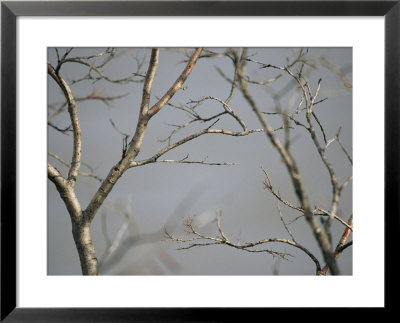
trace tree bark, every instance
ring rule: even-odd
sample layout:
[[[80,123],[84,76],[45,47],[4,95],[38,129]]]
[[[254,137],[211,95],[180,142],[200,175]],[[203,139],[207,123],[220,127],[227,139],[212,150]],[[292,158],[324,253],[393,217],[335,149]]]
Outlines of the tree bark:
[[[90,229],[90,223],[84,224],[73,221],[72,224],[72,232],[75,244],[79,255],[82,272],[83,275],[98,275],[98,261],[96,255],[95,249],[91,238]]]

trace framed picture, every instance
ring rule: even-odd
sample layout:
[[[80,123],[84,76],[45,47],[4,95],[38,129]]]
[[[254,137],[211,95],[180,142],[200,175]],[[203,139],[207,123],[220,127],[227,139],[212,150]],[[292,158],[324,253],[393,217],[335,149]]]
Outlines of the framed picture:
[[[2,184],[1,213],[1,320],[7,322],[38,321],[235,321],[238,310],[250,314],[275,308],[322,307],[392,307],[386,277],[396,277],[389,262],[396,251],[390,239],[398,234],[398,192],[399,24],[400,4],[396,1],[142,1],[42,2],[4,1],[1,7],[2,36],[1,91]],[[276,151],[292,193],[278,187],[281,180],[261,164],[249,187],[259,180],[274,199],[278,223],[286,236],[252,239],[226,233],[222,216],[226,211],[245,213],[256,237],[261,223],[248,210],[258,213],[255,200],[242,198],[252,174],[243,165],[240,172],[222,174],[218,167],[236,165],[232,143],[221,140],[216,149],[209,141],[188,151],[179,147],[203,135],[217,134],[243,138],[252,133],[262,133]],[[166,249],[144,249],[138,266],[120,267],[119,248],[129,248],[161,237],[185,250],[201,250],[196,256],[179,258],[186,268],[179,273],[179,262]],[[112,188],[127,169],[155,163],[166,165],[189,164],[218,168],[213,172],[198,170],[198,177],[191,179],[193,170],[166,168],[161,172],[148,166],[147,176],[137,177],[141,184],[135,189],[127,180],[118,191]],[[191,216],[180,222],[187,231],[175,231],[169,216],[159,230],[138,234],[138,224],[152,228],[151,215],[161,212]],[[150,119],[165,107],[190,117],[154,123],[154,137],[144,135]],[[128,118],[115,117],[113,103],[121,99],[120,109],[130,115],[129,94],[139,98],[133,133]],[[189,211],[203,193],[224,206],[202,213],[201,208]],[[279,265],[293,256],[296,249],[306,260],[307,267],[290,271]],[[309,182],[301,180],[312,152],[324,169],[321,176],[313,165]],[[313,244],[310,249],[303,235],[292,235],[291,226],[300,217]],[[81,208],[74,190],[78,176],[89,177],[83,187],[95,195],[80,192],[79,198],[88,206]],[[336,174],[336,157],[325,152],[331,144],[346,162],[347,170]],[[229,249],[269,256],[253,262],[236,254],[228,261]],[[307,133],[312,146],[309,153],[299,143],[304,139],[294,131],[295,126]],[[260,143],[243,144],[241,156],[256,155]],[[334,112],[319,119],[313,108],[336,105]],[[103,169],[100,161],[106,161],[106,154],[118,154],[116,166]],[[124,191],[124,200],[102,205],[108,194]],[[93,147],[89,166],[79,157],[89,141]],[[90,106],[77,117],[77,102],[96,102],[97,106]],[[81,129],[96,118],[103,118],[103,124],[81,133]],[[217,104],[221,112],[205,116],[198,111]],[[87,81],[90,85],[74,96],[69,88]],[[67,243],[74,244],[76,264],[70,265]],[[126,68],[113,62],[125,60],[136,66],[127,76]],[[269,110],[258,106],[266,92],[271,99]],[[331,197],[325,208],[319,202],[328,186]],[[288,79],[284,95],[272,83]],[[102,136],[113,137],[115,152],[111,153]],[[141,204],[127,209],[131,196],[140,196]],[[206,253],[215,244],[227,247],[220,253]],[[100,234],[90,236],[92,221],[99,209],[95,224]],[[206,125],[175,139],[193,124]],[[213,96],[213,87],[227,88],[222,97]],[[140,223],[131,212],[151,214]],[[109,77],[102,73],[110,63],[116,76]],[[155,129],[164,126],[170,129],[162,139]],[[205,146],[215,153],[213,157],[198,153]],[[333,221],[340,227],[333,239],[330,228]],[[254,99],[247,85],[261,88]],[[60,206],[53,201],[63,204],[58,218],[49,216]],[[340,86],[323,89],[323,84],[336,81]],[[141,146],[144,140],[155,142],[149,149]],[[298,160],[291,155],[292,142],[297,150]],[[205,90],[188,95],[191,88],[200,89],[200,84]],[[242,160],[252,165],[260,159],[246,158]],[[282,119],[271,126],[265,118]],[[63,114],[70,121],[62,123],[56,118]],[[201,66],[199,75],[191,72],[196,64]],[[207,81],[213,72],[221,81]],[[208,224],[213,226],[212,235],[203,230]],[[285,219],[289,211],[293,213],[294,222]],[[329,185],[318,186],[324,175]],[[232,78],[223,68],[229,62]],[[185,103],[174,101],[179,92]],[[258,78],[261,72],[269,76],[268,80]],[[341,196],[345,200],[343,208],[338,208]],[[327,70],[319,78],[312,73]],[[175,68],[164,70],[162,62]],[[96,111],[99,102],[102,106],[102,114]],[[118,214],[118,221],[106,213]],[[281,245],[269,249],[269,242]],[[345,252],[342,263],[335,261]],[[241,105],[249,106],[247,116]],[[66,137],[70,146],[62,148]],[[167,154],[175,148],[178,155]],[[356,229],[353,236],[353,212]],[[70,155],[64,158],[63,149]]]

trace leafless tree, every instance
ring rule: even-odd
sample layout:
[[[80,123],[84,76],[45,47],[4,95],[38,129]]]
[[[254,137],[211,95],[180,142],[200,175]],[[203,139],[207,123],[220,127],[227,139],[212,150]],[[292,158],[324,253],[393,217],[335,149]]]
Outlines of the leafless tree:
[[[235,67],[235,71],[233,80],[226,79],[241,92],[248,104],[257,116],[269,141],[279,154],[291,180],[291,184],[300,204],[295,204],[282,197],[274,187],[267,171],[263,169],[265,176],[264,184],[266,189],[282,204],[298,212],[300,217],[304,217],[309,225],[321,251],[326,265],[322,268],[319,260],[305,247],[297,242],[284,221],[279,206],[278,210],[284,226],[292,239],[266,238],[258,241],[245,243],[231,241],[221,227],[221,212],[217,216],[218,236],[206,236],[195,229],[190,218],[185,224],[191,237],[187,238],[177,238],[167,233],[168,238],[186,244],[182,249],[186,249],[198,246],[205,246],[222,244],[250,252],[265,252],[285,259],[289,254],[275,251],[271,249],[255,249],[255,247],[273,242],[287,244],[303,251],[315,264],[317,275],[326,275],[329,269],[334,276],[340,273],[336,260],[345,249],[353,244],[346,241],[352,229],[352,215],[346,220],[341,219],[337,214],[341,193],[353,178],[350,174],[341,184],[326,153],[327,148],[334,142],[338,143],[350,165],[352,165],[352,159],[340,140],[340,126],[338,131],[333,137],[328,139],[324,127],[316,115],[315,107],[327,99],[318,97],[323,79],[319,80],[314,90],[305,75],[305,67],[311,63],[307,61],[307,50],[300,50],[296,59],[284,66],[275,66],[270,64],[255,61],[248,57],[246,48],[236,51],[225,52],[227,56],[231,59]],[[291,131],[292,127],[301,127],[308,133],[311,141],[328,173],[332,192],[330,209],[326,210],[317,205],[312,208],[296,160],[291,151],[292,141]],[[276,112],[263,112],[251,94],[248,84],[255,84],[268,87],[270,83],[285,75],[295,82],[299,98],[298,104],[293,111],[281,109],[280,96],[273,94],[276,105]],[[261,82],[252,81],[246,74],[246,66],[249,62],[263,68],[275,69],[280,72],[274,78]],[[335,219],[344,225],[344,232],[337,246],[334,250],[331,245],[330,226]],[[285,132],[283,142],[279,139],[265,115],[274,116],[281,116],[283,123],[281,127]],[[324,59],[323,61],[330,69],[344,77],[335,66]],[[315,124],[319,127],[322,137],[322,141],[318,136]],[[351,87],[350,81],[345,80],[345,86]],[[300,121],[303,113],[305,117],[305,122]],[[321,219],[322,225],[320,225],[317,217]]]
[[[183,69],[178,77],[154,104],[150,104],[151,93],[159,61],[160,49],[151,49],[149,58],[137,59],[135,69],[122,78],[112,78],[104,72],[106,66],[116,60],[124,51],[111,48],[86,56],[74,56],[74,49],[56,49],[57,63],[48,63],[48,76],[61,88],[65,101],[49,105],[48,126],[62,134],[72,134],[72,155],[69,163],[50,151],[48,160],[56,160],[68,169],[65,175],[48,161],[48,178],[54,184],[68,211],[72,225],[72,233],[84,275],[96,275],[108,266],[115,264],[125,251],[139,241],[167,238],[182,243],[184,249],[200,246],[221,244],[250,252],[266,252],[285,260],[291,254],[272,249],[256,248],[269,243],[281,243],[300,249],[315,263],[317,274],[322,275],[329,271],[333,274],[341,273],[335,260],[352,243],[346,241],[352,229],[352,215],[346,220],[339,217],[337,213],[342,192],[351,180],[351,176],[340,183],[326,152],[327,148],[337,142],[351,166],[352,160],[340,137],[340,127],[333,137],[329,138],[322,123],[317,117],[316,106],[324,102],[325,98],[319,98],[322,79],[314,87],[307,81],[307,69],[313,66],[305,50],[299,50],[298,55],[284,66],[277,66],[253,60],[246,49],[216,51],[200,48],[182,50],[185,56]],[[199,160],[190,160],[189,155],[176,159],[164,159],[167,153],[205,134],[233,136],[246,136],[250,134],[264,132],[272,145],[278,152],[289,175],[298,203],[292,202],[282,196],[273,185],[268,172],[263,168],[265,188],[276,198],[277,202],[296,211],[299,218],[305,218],[323,255],[324,264],[304,246],[296,241],[283,218],[278,205],[278,213],[291,239],[267,238],[249,243],[235,242],[228,238],[221,225],[222,212],[218,212],[216,223],[219,235],[213,236],[206,235],[198,231],[190,217],[185,223],[190,236],[181,238],[175,236],[165,227],[143,236],[132,234],[122,239],[128,228],[133,225],[129,212],[125,212],[125,220],[114,239],[107,238],[107,230],[103,231],[107,242],[106,251],[99,260],[91,236],[91,224],[106,199],[119,180],[129,169],[153,163],[173,163],[223,166],[236,164],[231,162],[211,162],[206,158]],[[111,96],[94,89],[91,93],[81,96],[74,94],[72,88],[84,82],[96,83],[100,81],[116,84],[142,83],[142,96],[140,102],[131,102],[132,106],[139,105],[138,118],[128,133],[121,131],[116,123],[110,118],[110,124],[122,137],[121,156],[115,156],[115,162],[104,179],[97,175],[95,168],[82,162],[82,133],[78,113],[78,103],[94,99],[109,106],[115,100],[121,99],[125,94]],[[293,140],[291,132],[294,127],[304,129],[327,171],[332,192],[331,202],[328,210],[320,206],[311,206],[296,160],[291,151]],[[184,84],[200,60],[208,60],[221,57],[232,61],[234,72],[231,77],[218,70],[230,85],[230,92],[226,98],[210,96],[194,99],[183,105],[173,103],[172,99],[177,92],[185,89]],[[163,141],[164,147],[148,158],[138,159],[149,123],[166,106],[185,113],[190,118],[186,123],[172,125],[173,129]],[[241,93],[249,108],[253,110],[262,128],[248,128],[247,124],[234,110],[230,103],[236,93]],[[297,96],[295,110],[281,109],[280,98],[282,94],[274,93],[270,84],[282,78],[289,78],[287,91],[293,90]],[[88,176],[99,182],[99,186],[86,207],[82,207],[75,186],[78,176]],[[249,88],[249,84],[267,89],[274,99],[276,107],[275,112],[266,112],[257,104]],[[254,81],[246,74],[246,67],[250,63],[260,69],[271,69],[278,72],[274,77],[266,81]],[[86,68],[87,74],[72,80],[67,80],[61,71],[69,64],[78,64]],[[339,244],[333,249],[330,231],[331,221],[338,221],[344,226],[344,232]],[[70,125],[61,127],[52,122],[55,117],[67,109]],[[329,60],[320,59],[319,62],[340,76],[350,88],[351,84]],[[219,109],[210,114],[202,113],[200,107],[209,102],[219,103]],[[216,127],[222,117],[229,117],[238,127]],[[268,117],[279,117],[282,121],[280,126],[273,128]],[[182,138],[176,140],[176,134],[186,132]],[[283,141],[277,134],[283,132]],[[82,171],[84,165],[89,171]]]

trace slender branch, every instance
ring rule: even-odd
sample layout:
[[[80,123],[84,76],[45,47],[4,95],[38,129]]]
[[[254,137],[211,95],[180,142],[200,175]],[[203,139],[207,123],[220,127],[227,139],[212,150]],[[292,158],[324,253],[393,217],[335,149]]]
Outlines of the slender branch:
[[[353,215],[351,215],[347,223],[347,227],[344,231],[340,240],[337,246],[336,246],[334,255],[335,259],[338,259],[344,250],[348,247],[352,245],[352,241],[347,243],[346,242],[352,230],[349,228],[352,228],[353,220]],[[329,271],[329,266],[324,266],[324,267],[320,273],[320,275],[326,275]]]
[[[230,240],[224,232],[221,226],[221,219],[222,213],[217,214],[217,226],[220,236],[213,237],[202,234],[193,227],[193,222],[191,218],[186,220],[185,225],[190,233],[194,237],[184,238],[178,238],[168,233],[165,228],[165,234],[168,239],[185,244],[190,243],[186,246],[179,247],[180,250],[189,249],[195,247],[201,247],[215,245],[225,245],[248,252],[266,252],[274,256],[278,256],[283,259],[284,259],[291,254],[276,251],[269,249],[252,249],[255,247],[269,243],[281,243],[290,245],[301,250],[309,256],[316,266],[316,273],[319,274],[321,270],[321,266],[317,258],[306,248],[297,242],[286,239],[276,238],[268,238],[248,243],[235,243]]]
[[[283,218],[283,216],[281,210],[277,204],[277,207],[280,217],[282,223],[285,229],[293,241],[296,242],[294,237],[292,233],[289,229],[287,224],[285,222]]]
[[[150,116],[152,116],[159,112],[166,104],[172,97],[181,87],[182,85],[186,80],[189,75],[192,71],[201,53],[202,49],[203,48],[197,48],[194,53],[191,57],[189,61],[184,70],[175,82],[160,100],[154,105],[153,105],[149,111]]]
[[[243,131],[247,131],[248,130],[246,125],[245,124],[236,114],[228,105],[227,102],[224,101],[218,98],[210,96],[206,97],[205,97],[200,100],[196,101],[191,101],[191,103],[196,103],[198,104],[206,100],[213,100],[219,102],[223,107],[226,113],[227,113],[233,117],[239,124],[243,130]]]
[[[350,241],[338,247],[336,250],[341,253],[342,252],[349,247],[353,245],[353,241]]]
[[[310,133],[313,142],[318,152],[323,163],[327,169],[329,174],[332,188],[332,202],[331,219],[333,219],[336,214],[337,207],[338,207],[340,192],[337,183],[337,177],[333,168],[333,167],[328,159],[325,154],[325,150],[321,146],[317,138],[313,124],[312,120],[313,104],[318,94],[321,82],[321,80],[319,80],[317,89],[316,94],[312,97],[310,105],[307,110],[306,114],[306,118],[309,125],[308,129]]]
[[[67,58],[69,52],[64,55],[63,58],[58,60],[58,64],[56,68],[56,72],[58,73],[62,66],[66,63],[75,63],[80,64],[87,67],[89,71],[87,75],[79,79],[70,81],[72,85],[85,80],[90,80],[96,82],[102,80],[112,83],[117,84],[125,84],[131,82],[143,82],[135,80],[135,76],[141,76],[140,73],[133,73],[125,78],[117,79],[113,79],[104,74],[102,70],[108,63],[116,58],[122,54],[120,53],[116,53],[115,49],[109,48],[102,52],[94,55],[83,56],[77,57]],[[95,59],[107,55],[106,59],[100,64],[96,64],[91,62]],[[93,71],[98,75],[96,76],[91,75],[92,71]]]
[[[177,163],[194,164],[198,164],[216,166],[220,166],[235,165],[239,165],[239,163],[218,162],[214,163],[210,162],[207,162],[207,157],[200,161],[195,161],[187,160],[189,156],[190,155],[186,155],[185,157],[179,160],[156,160],[157,163]],[[136,166],[140,166],[143,165],[139,160],[137,163],[136,161]]]
[[[141,104],[140,111],[142,115],[147,114],[149,107],[151,90],[156,71],[158,65],[159,49],[155,48],[157,49],[152,49],[150,61],[149,65],[148,70],[145,77],[142,96],[142,100]]]
[[[71,167],[70,164],[65,161],[57,155],[53,153],[49,152],[48,151],[48,155],[55,159],[65,166],[69,169]],[[78,174],[80,176],[90,177],[95,179],[101,182],[104,180],[93,174],[93,172],[88,173],[79,171]]]
[[[48,67],[48,73],[56,82],[62,90],[67,100],[68,104],[68,110],[73,130],[73,135],[74,139],[71,166],[69,170],[68,179],[70,181],[75,182],[79,172],[81,160],[81,132],[75,100],[70,88],[61,76],[57,74],[53,67],[49,62]]]
[[[63,129],[62,129],[55,125],[50,122],[48,122],[48,125],[54,129],[65,135],[68,135],[67,131],[68,132],[72,132],[73,130],[71,129],[71,125],[70,125],[67,127]]]
[[[236,87],[236,84],[238,76],[238,72],[240,65],[240,61],[241,51],[243,51],[239,49],[239,51],[237,55],[236,56],[236,52],[233,51],[234,57],[233,61],[234,65],[234,75],[233,80],[231,83],[231,89],[229,95],[225,101],[225,102],[227,105],[232,98],[234,94],[234,91]]]
[[[304,209],[303,209],[300,207],[294,205],[286,200],[282,198],[280,194],[274,190],[269,176],[266,170],[261,166],[262,169],[266,177],[266,180],[264,181],[264,185],[266,189],[272,193],[279,201],[290,208],[291,208],[302,213],[304,213]]]
[[[178,106],[168,103],[168,105],[180,110],[187,112],[192,119],[184,124],[179,125],[171,124],[175,129],[171,131],[171,132],[167,138],[159,140],[162,142],[168,141],[168,145],[170,145],[172,136],[176,134],[179,131],[183,129],[196,122],[206,123],[205,122],[213,121],[214,122],[205,129],[209,130],[220,120],[219,116],[220,117],[226,114],[232,117],[240,126],[245,134],[248,130],[248,129],[244,122],[232,109],[228,104],[219,98],[207,96],[199,100],[192,100],[188,103],[195,104],[190,107]],[[203,117],[197,112],[194,110],[197,108],[206,100],[214,100],[220,103],[223,107],[224,111],[207,117]],[[286,128],[282,126],[273,130],[274,132]]]
[[[299,121],[295,119],[295,117],[284,112],[262,112],[263,114],[268,115],[281,115],[281,116],[290,120],[294,122],[295,124],[304,128],[307,130],[308,130],[308,127]]]
[[[114,102],[113,101],[124,97],[128,95],[126,94],[115,96],[105,96],[99,95],[96,91],[92,91],[88,96],[75,98],[75,102],[82,102],[92,100],[99,101],[103,102],[106,106],[110,107],[110,102]],[[48,120],[50,120],[56,116],[61,113],[68,104],[68,102],[64,102],[66,103],[61,104],[59,108],[53,113],[48,116]]]
[[[169,145],[151,157],[145,160],[139,161],[134,161],[130,162],[129,167],[134,167],[143,165],[156,162],[160,157],[169,151],[181,145],[196,138],[206,134],[220,134],[232,136],[245,136],[249,134],[259,132],[263,132],[263,129],[257,129],[240,132],[235,132],[227,130],[221,129],[203,129],[199,131],[178,141],[174,143]]]
[[[341,127],[339,127],[338,131],[334,139],[337,141],[341,148],[344,153],[348,159],[351,165],[353,165],[353,161],[350,155],[345,148],[340,138],[340,135]]]
[[[330,212],[319,207],[315,207],[317,208],[312,212],[316,215],[326,215],[330,217],[335,219],[344,225],[352,231],[352,226],[348,224],[348,223],[338,216],[336,215],[333,216]],[[323,213],[318,213],[315,211],[319,211]]]
[[[343,183],[340,187],[339,185],[339,192],[341,193],[344,188],[351,182],[353,177],[352,176],[351,174]]]

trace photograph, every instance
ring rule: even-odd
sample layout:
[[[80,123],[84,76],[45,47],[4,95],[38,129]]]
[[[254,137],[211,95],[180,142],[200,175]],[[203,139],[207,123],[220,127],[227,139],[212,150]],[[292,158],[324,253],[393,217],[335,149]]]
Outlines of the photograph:
[[[170,47],[152,48],[130,47],[47,47],[47,54],[47,236],[47,275],[353,275],[352,251],[353,215],[352,211],[353,57],[352,47],[256,47],[252,48],[198,47]]]

